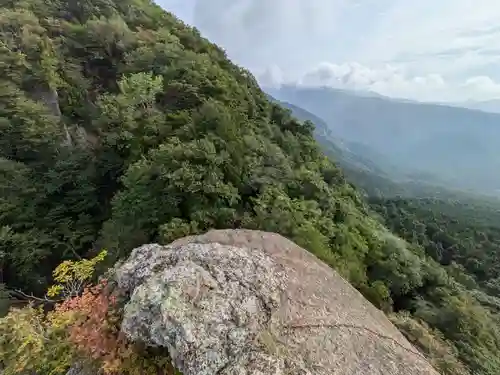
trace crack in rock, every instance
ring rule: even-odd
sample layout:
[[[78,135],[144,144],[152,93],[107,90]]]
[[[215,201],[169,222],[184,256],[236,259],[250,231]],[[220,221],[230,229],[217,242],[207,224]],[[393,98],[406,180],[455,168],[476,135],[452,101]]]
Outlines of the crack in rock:
[[[174,366],[185,375],[427,375],[439,375],[387,318],[336,272],[307,251],[281,236],[270,233],[246,230],[222,230],[180,239],[168,246],[144,245],[134,250],[127,261],[117,266],[115,274],[119,288],[130,298],[124,309],[124,317],[121,328],[130,340],[168,349]]]

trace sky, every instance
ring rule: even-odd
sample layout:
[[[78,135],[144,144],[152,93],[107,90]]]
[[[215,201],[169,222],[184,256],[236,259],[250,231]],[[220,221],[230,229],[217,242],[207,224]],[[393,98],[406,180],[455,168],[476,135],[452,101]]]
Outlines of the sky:
[[[377,92],[384,95],[424,101],[446,101],[453,102],[500,99],[500,0],[226,0],[157,0],[158,4],[200,30],[202,34],[223,48],[234,62],[250,70],[264,86],[288,83],[315,86],[325,86]]]

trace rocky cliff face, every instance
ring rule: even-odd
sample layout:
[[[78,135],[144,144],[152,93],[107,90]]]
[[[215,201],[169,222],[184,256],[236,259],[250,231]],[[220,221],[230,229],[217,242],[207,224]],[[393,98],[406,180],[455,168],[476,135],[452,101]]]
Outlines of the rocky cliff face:
[[[122,329],[131,339],[155,346],[168,348],[175,366],[186,375],[294,374],[343,375],[359,374],[412,375],[437,373],[381,312],[374,307],[334,271],[305,250],[279,235],[255,231],[239,230],[222,230],[178,240],[168,246],[148,245],[135,249],[129,259],[117,268],[117,280],[121,288],[129,293],[131,298],[126,306]]]

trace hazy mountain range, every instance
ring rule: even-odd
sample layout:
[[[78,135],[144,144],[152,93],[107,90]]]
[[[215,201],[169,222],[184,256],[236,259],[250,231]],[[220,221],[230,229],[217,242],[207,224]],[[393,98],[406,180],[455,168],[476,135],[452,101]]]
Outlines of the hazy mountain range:
[[[366,94],[329,88],[310,88],[289,85],[278,88],[267,88],[266,91],[273,97],[287,105],[299,119],[311,119],[317,126],[317,138],[321,143],[330,142],[334,144],[340,163],[355,165],[361,170],[369,170],[383,177],[398,181],[414,181],[490,194],[500,192],[500,114],[462,108],[449,105],[422,103],[388,98],[378,95]]]
[[[454,106],[462,107],[470,109],[479,110],[487,112],[500,113],[500,99],[493,99],[495,100],[481,101],[468,101],[464,102],[451,104]]]

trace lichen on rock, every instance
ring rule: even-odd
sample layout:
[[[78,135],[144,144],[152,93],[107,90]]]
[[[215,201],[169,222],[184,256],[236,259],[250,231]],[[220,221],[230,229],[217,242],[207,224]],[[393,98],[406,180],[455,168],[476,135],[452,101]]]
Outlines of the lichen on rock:
[[[146,245],[135,249],[127,261],[116,268],[116,276],[119,287],[131,297],[126,305],[121,330],[131,339],[151,346],[168,348],[174,366],[185,375],[285,375],[289,374],[314,375],[437,375],[436,371],[390,322],[386,317],[334,271],[311,254],[285,238],[276,234],[245,230],[225,230],[179,239],[168,246]]]
[[[185,374],[205,375],[220,373],[234,363],[255,340],[260,331],[270,322],[273,312],[279,307],[281,294],[286,290],[286,276],[283,271],[269,256],[246,248],[216,244],[193,244],[177,247],[163,247],[156,245],[146,245],[135,250],[128,261],[117,270],[117,280],[120,287],[132,294],[125,308],[122,329],[131,339],[142,341],[149,345],[167,347],[174,361],[174,365]]]

